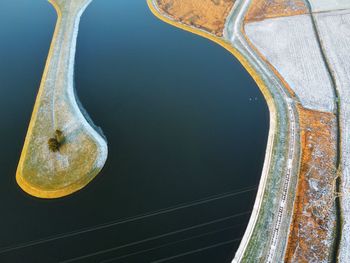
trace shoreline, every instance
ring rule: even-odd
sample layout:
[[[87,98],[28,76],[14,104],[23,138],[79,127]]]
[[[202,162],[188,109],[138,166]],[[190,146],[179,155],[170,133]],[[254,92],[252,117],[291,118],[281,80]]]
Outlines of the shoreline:
[[[254,49],[246,35],[244,29],[244,18],[252,2],[251,0],[246,2],[238,0],[227,20],[225,31],[226,38],[230,39],[232,44],[240,47],[243,55],[247,57],[256,70],[265,80],[269,90],[275,95],[273,100],[277,123],[274,130],[275,136],[275,140],[271,146],[271,154],[265,160],[267,169],[263,171],[252,215],[247,228],[233,262],[248,262],[264,258],[268,262],[278,262],[283,260],[282,255],[286,245],[285,237],[280,241],[280,231],[284,231],[286,237],[288,235],[292,214],[295,195],[295,191],[298,179],[298,172],[300,164],[300,150],[298,147],[298,140],[300,140],[300,135],[297,128],[299,126],[296,109],[294,103],[297,102],[293,96],[285,86],[279,75],[274,71],[259,53]],[[287,178],[280,179],[282,170]],[[270,189],[280,189],[272,193]],[[276,246],[282,246],[279,250]],[[281,144],[284,139],[286,142]],[[267,232],[271,234],[266,236]]]
[[[243,66],[253,78],[263,95],[269,108],[270,120],[270,125],[263,169],[253,210],[246,230],[233,262],[249,262],[257,258],[265,258],[268,263],[281,259],[286,242],[285,238],[279,243],[281,227],[287,236],[292,215],[300,163],[300,150],[299,145],[300,135],[297,110],[295,105],[298,101],[283,84],[285,84],[280,78],[250,45],[248,40],[244,33],[243,19],[234,17],[244,16],[251,1],[244,3],[240,0],[236,1],[226,21],[224,31],[224,38],[220,38],[204,31],[175,21],[162,12],[158,10],[155,0],[147,0],[149,7],[155,16],[166,23],[206,38],[220,45],[230,52]],[[270,229],[277,229],[266,236],[266,229],[259,229],[263,222],[270,224]],[[285,179],[280,179],[279,169],[287,174]],[[269,192],[274,188],[281,189],[272,194]],[[281,250],[277,249],[277,245],[282,245]],[[282,143],[283,139],[287,142]]]

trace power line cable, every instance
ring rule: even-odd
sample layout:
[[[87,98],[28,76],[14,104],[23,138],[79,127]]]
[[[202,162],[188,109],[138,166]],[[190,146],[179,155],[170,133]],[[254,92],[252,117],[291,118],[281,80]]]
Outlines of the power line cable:
[[[182,209],[191,207],[230,197],[253,191],[257,189],[257,186],[253,186],[248,188],[242,188],[234,191],[212,196],[194,201],[180,204],[163,209],[153,211],[135,216],[98,225],[92,227],[84,228],[79,230],[73,231],[51,236],[46,238],[40,239],[35,240],[12,246],[4,247],[0,249],[0,255],[9,252],[16,250],[21,249],[54,241],[69,237],[72,237],[91,232],[108,228],[114,226],[139,220],[155,216],[172,212]]]
[[[196,253],[201,252],[205,250],[206,250],[230,244],[241,240],[241,238],[235,238],[237,239],[233,239],[223,242],[217,243],[213,245],[205,247],[199,249],[193,250],[183,253],[178,254],[173,256],[161,259],[154,261],[150,262],[153,263],[160,263],[173,259],[185,256]]]
[[[135,252],[116,257],[101,261],[100,263],[107,263],[112,262],[118,259],[123,259],[132,256],[136,255],[141,254],[155,250],[166,247],[176,244],[191,240],[210,235],[222,232],[226,230],[233,229],[239,226],[244,224],[238,224],[233,226],[219,229],[220,230],[210,231],[203,234],[197,235],[195,235],[190,237],[175,241],[171,242],[158,246],[147,249],[140,250]]]
[[[194,229],[220,222],[234,218],[241,216],[246,215],[251,213],[251,211],[245,211],[247,212],[240,213],[225,217],[209,221],[209,222],[198,224],[188,227],[173,231],[163,234],[144,239],[123,245],[110,248],[101,250],[95,252],[72,258],[61,261],[61,263],[68,263],[88,258],[94,256],[100,255],[105,253],[114,251],[123,248],[131,246],[140,244],[146,242],[155,240],[161,238],[184,232]]]

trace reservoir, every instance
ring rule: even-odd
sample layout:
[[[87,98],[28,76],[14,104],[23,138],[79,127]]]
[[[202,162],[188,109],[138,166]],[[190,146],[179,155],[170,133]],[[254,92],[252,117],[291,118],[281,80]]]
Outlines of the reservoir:
[[[15,182],[15,173],[49,48],[56,20],[55,9],[45,0],[1,0],[0,5],[0,139],[0,262],[192,262],[231,262],[249,219],[262,170],[269,126],[269,119],[267,106],[256,84],[235,58],[221,47],[208,40],[173,27],[158,20],[149,11],[145,0],[94,0],[82,16],[78,38],[75,71],[75,84],[78,96],[95,124],[101,127],[108,141],[109,155],[103,171],[84,189],[68,197],[55,200],[36,199],[22,192]]]

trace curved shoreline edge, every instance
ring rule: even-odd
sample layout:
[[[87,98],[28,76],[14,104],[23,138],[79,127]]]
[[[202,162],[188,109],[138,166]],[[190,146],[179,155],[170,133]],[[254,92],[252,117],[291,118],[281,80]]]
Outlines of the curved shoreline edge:
[[[79,26],[80,18],[82,14],[92,0],[83,0],[74,3],[73,9],[77,9],[75,15],[66,13],[66,19],[72,19],[74,24],[71,29],[72,31],[67,33],[65,28],[63,28],[62,23],[63,17],[61,8],[68,12],[71,6],[64,1],[59,4],[54,0],[49,0],[56,11],[57,15],[57,20],[44,71],[32,114],[17,170],[16,175],[17,184],[27,193],[35,197],[47,199],[60,198],[71,194],[85,187],[100,172],[104,165],[108,154],[107,142],[91,125],[80,110],[74,90],[74,67],[76,44]],[[72,127],[68,127],[74,132],[86,137],[85,141],[93,146],[92,152],[86,152],[86,156],[79,156],[79,154],[74,152],[74,148],[84,147],[84,145],[77,146],[78,142],[74,142],[76,134],[71,135],[73,141],[69,144],[71,148],[66,155],[72,154],[76,156],[69,156],[66,158],[73,157],[84,158],[89,159],[91,165],[88,169],[85,174],[77,172],[81,167],[71,167],[75,164],[69,163],[66,172],[69,176],[69,168],[76,171],[76,178],[68,180],[62,186],[50,185],[50,174],[46,174],[46,181],[44,185],[37,184],[35,185],[26,179],[33,177],[33,169],[36,169],[26,163],[26,159],[31,155],[31,144],[33,140],[37,139],[38,135],[34,133],[35,126],[41,121],[43,122],[48,120],[38,120],[38,115],[46,96],[52,96],[53,102],[56,96],[62,95],[62,91],[66,93],[64,104],[72,116],[69,120]],[[51,87],[48,83],[50,77],[57,81],[54,77],[58,77],[50,71],[59,71],[57,67],[64,65],[65,68],[61,70],[65,72],[64,79],[63,90],[56,87],[56,83]],[[59,111],[52,105],[53,117]],[[68,45],[69,49],[58,48],[64,44]],[[63,41],[64,34],[68,34],[68,40]],[[81,127],[78,131],[74,130],[75,126]],[[52,172],[55,177],[55,165]],[[60,158],[55,155],[54,159]],[[39,152],[41,149],[35,149]]]
[[[268,262],[282,262],[291,220],[300,163],[300,150],[298,146],[300,138],[297,111],[294,103],[298,103],[288,92],[279,78],[259,56],[250,45],[244,33],[243,20],[251,1],[237,0],[226,20],[224,32],[224,38],[219,38],[202,30],[174,21],[158,9],[155,0],[147,0],[148,5],[153,14],[162,21],[179,28],[209,39],[223,47],[235,56],[256,82],[266,101],[270,112],[270,126],[264,164],[256,199],[249,223],[233,262],[253,262],[258,259]],[[284,171],[286,171],[286,178],[281,178]]]
[[[300,139],[298,115],[295,104],[300,102],[290,92],[285,83],[275,71],[270,66],[250,42],[244,31],[244,20],[252,1],[237,0],[226,22],[224,35],[241,53],[249,62],[256,71],[263,79],[266,87],[271,93],[275,112],[276,122],[275,130],[269,132],[274,133],[272,145],[268,145],[267,152],[264,169],[261,178],[257,196],[249,223],[233,262],[253,262],[259,260],[265,262],[283,262],[283,257],[286,247],[292,215],[300,163]]]

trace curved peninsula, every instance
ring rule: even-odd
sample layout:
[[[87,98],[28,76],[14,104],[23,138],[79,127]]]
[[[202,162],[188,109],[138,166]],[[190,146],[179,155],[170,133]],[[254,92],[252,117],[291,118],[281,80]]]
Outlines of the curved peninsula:
[[[75,97],[73,77],[76,43],[80,18],[86,7],[90,4],[91,0],[49,0],[56,10],[58,18],[48,57],[37,97],[17,170],[16,179],[20,187],[29,194],[41,198],[56,198],[65,196],[79,190],[88,184],[100,171],[103,167],[107,157],[107,144],[105,140],[95,129],[93,125],[83,113]]]

